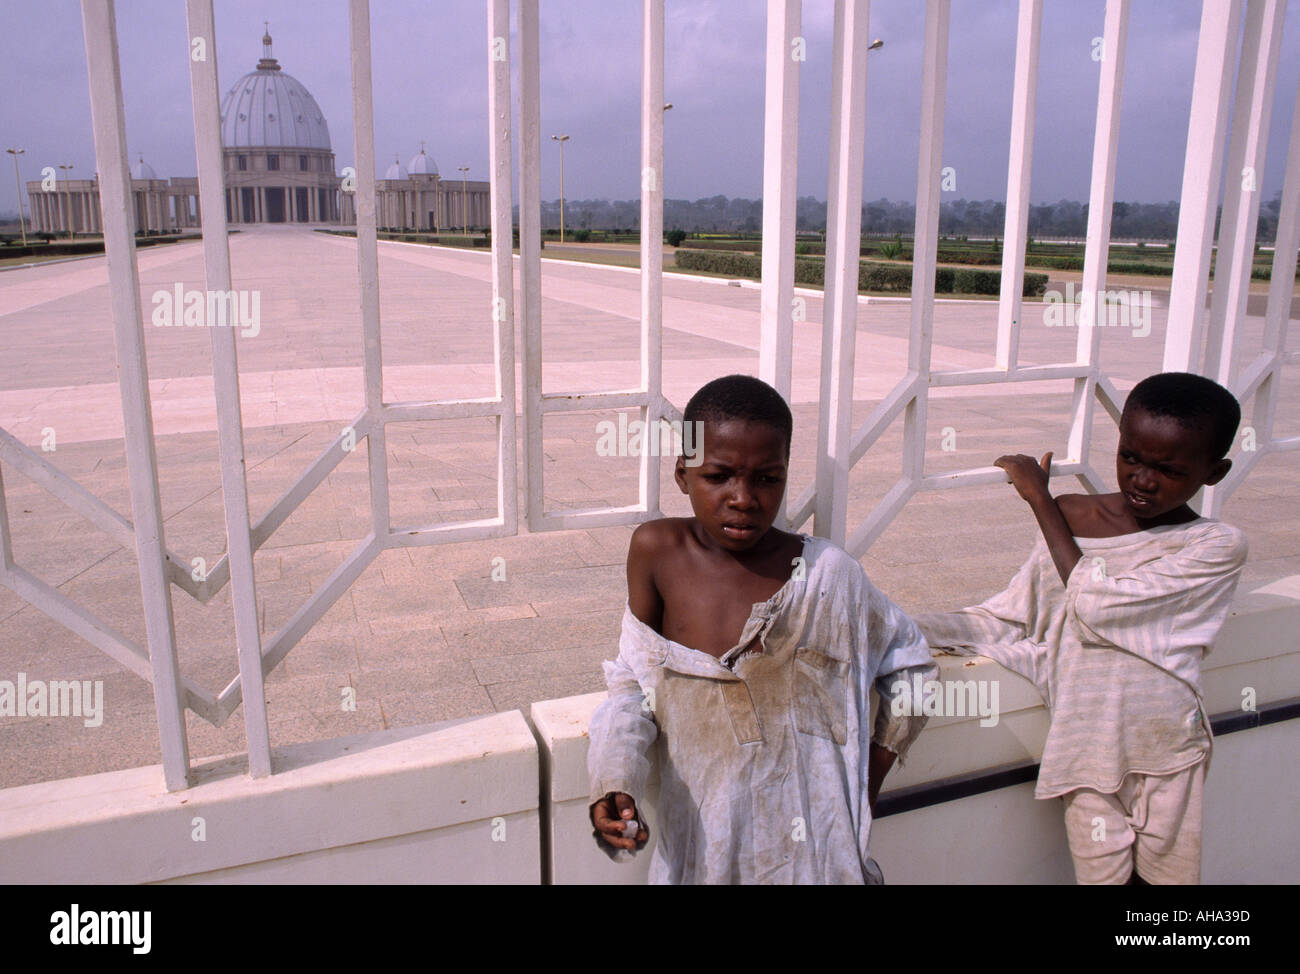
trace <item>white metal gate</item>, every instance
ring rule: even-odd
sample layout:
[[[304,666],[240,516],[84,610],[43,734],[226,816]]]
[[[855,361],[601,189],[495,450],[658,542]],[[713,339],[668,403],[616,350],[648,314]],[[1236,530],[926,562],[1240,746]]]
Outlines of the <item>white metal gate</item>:
[[[144,345],[113,0],[82,0],[96,155],[99,170],[132,507],[129,521],[9,434],[0,430],[0,458],[137,554],[146,619],[147,650],[14,563],[0,481],[0,582],[154,685],[166,787],[180,790],[190,780],[183,708],[220,724],[243,702],[251,775],[273,771],[262,681],[382,550],[504,536],[518,532],[512,232],[510,0],[487,0],[493,297],[488,309],[495,341],[496,395],[481,399],[386,402],[382,391],[369,0],[349,0],[360,317],[364,339],[365,408],[256,522],[248,505],[235,330],[210,328],[228,554],[199,582],[165,543]],[[789,506],[790,527],[813,519],[815,531],[862,555],[916,492],[1004,481],[998,467],[928,475],[924,465],[929,389],[944,386],[1003,386],[1043,379],[1071,379],[1073,390],[1068,456],[1053,469],[1097,491],[1102,481],[1086,462],[1097,401],[1117,420],[1122,401],[1098,360],[1099,334],[1093,321],[1080,322],[1074,362],[1021,366],[1018,357],[1042,0],[1020,0],[1005,231],[995,368],[936,373],[931,357],[950,0],[927,0],[908,372],[856,430],[851,428],[864,139],[869,0],[836,0],[818,464],[815,483]],[[1259,445],[1204,502],[1213,513],[1264,454],[1300,447],[1300,437],[1273,436],[1280,370],[1297,359],[1285,349],[1300,230],[1300,100],[1292,132],[1262,352],[1239,367],[1238,325],[1244,313],[1259,202],[1257,193],[1228,178],[1214,301],[1208,317],[1203,314],[1232,83],[1240,78],[1227,161],[1229,174],[1263,162],[1285,5],[1283,0],[1204,0],[1165,357],[1166,368],[1205,371],[1253,403]],[[625,507],[550,513],[543,504],[542,421],[548,413],[635,407],[648,428],[682,416],[661,391],[664,1],[642,0],[640,383],[636,389],[542,394],[538,1],[516,0],[520,103],[520,216],[524,487],[526,523],[533,532],[634,522],[659,514],[659,465],[649,449],[641,451],[639,502]],[[790,50],[800,33],[802,0],[768,0],[760,375],[790,397],[799,67]],[[371,511],[370,533],[279,631],[263,642],[257,621],[253,555],[361,439],[367,442]],[[389,512],[385,428],[388,423],[492,416],[498,427],[498,511],[493,518],[448,525],[392,525]],[[208,291],[230,290],[212,0],[187,0],[190,54],[193,107]],[[1096,295],[1105,285],[1129,0],[1107,0],[1098,94],[1083,288]],[[177,666],[171,585],[206,603],[229,582],[232,588],[239,674],[216,694],[183,677]],[[905,449],[899,479],[865,520],[850,529],[847,516],[848,474],[901,414]],[[1235,53],[1244,8],[1245,28],[1238,74]]]

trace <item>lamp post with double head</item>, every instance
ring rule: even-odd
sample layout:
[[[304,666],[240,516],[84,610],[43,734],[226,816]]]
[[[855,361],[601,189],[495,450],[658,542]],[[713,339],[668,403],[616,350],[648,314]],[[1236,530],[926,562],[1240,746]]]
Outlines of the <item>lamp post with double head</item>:
[[[565,238],[565,202],[564,179],[564,143],[571,138],[567,133],[560,135],[552,135],[551,138],[559,143],[561,156],[560,165],[561,186],[560,207],[560,243],[563,243]]]
[[[66,215],[68,235],[70,239],[74,237],[73,226],[71,188],[69,185],[68,189]],[[72,164],[65,165],[61,164],[57,167],[65,172],[61,181],[65,183],[70,179],[70,173],[74,167]]]
[[[463,232],[467,237],[468,231],[468,217],[466,187],[467,172],[470,170],[468,166],[457,167],[462,174],[462,204]]]

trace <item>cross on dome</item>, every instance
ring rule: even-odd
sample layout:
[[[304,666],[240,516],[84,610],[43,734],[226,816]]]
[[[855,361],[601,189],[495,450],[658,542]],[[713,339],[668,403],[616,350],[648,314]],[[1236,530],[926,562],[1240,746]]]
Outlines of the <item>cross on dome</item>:
[[[257,71],[268,70],[277,71],[281,70],[277,60],[274,57],[272,51],[272,38],[269,32],[269,21],[264,21],[266,31],[262,39],[263,49],[263,55],[257,66]]]

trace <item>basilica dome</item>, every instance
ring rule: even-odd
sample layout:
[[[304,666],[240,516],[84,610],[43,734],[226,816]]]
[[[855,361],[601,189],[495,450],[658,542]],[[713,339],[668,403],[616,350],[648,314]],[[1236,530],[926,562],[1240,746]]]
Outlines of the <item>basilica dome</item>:
[[[300,82],[283,71],[271,53],[271,38],[268,32],[263,38],[263,55],[255,71],[246,74],[231,87],[221,102],[221,130],[223,147],[230,148],[286,147],[331,150],[327,124],[315,99]]]

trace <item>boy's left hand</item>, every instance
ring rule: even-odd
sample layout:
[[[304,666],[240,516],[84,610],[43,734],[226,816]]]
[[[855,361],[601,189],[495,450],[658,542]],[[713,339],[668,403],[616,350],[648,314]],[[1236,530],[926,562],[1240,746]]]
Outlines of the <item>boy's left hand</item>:
[[[613,792],[592,804],[590,811],[591,821],[600,840],[615,848],[633,851],[643,848],[648,840],[648,829],[640,817],[635,801],[631,796],[621,792]],[[635,836],[628,836],[624,830],[627,823],[637,819],[639,828]]]
[[[1029,455],[1005,455],[997,459],[994,465],[1004,469],[1021,497],[1029,503],[1050,496],[1049,488],[1051,460],[1054,453],[1048,451],[1039,462]]]
[[[893,766],[897,758],[897,754],[882,745],[877,744],[873,741],[869,747],[868,802],[873,819],[875,815],[875,808],[883,780]]]

